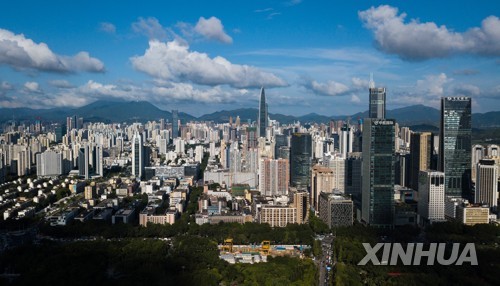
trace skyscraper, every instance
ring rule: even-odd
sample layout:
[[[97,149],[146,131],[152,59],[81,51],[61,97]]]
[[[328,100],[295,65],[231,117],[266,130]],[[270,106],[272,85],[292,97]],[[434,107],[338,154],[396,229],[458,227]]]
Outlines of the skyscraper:
[[[362,156],[363,160],[362,169],[362,219],[367,223],[371,225],[383,227],[392,227],[393,223],[394,203],[395,159],[395,121],[391,119],[378,119],[366,118],[363,124],[363,149]]]
[[[491,209],[496,210],[498,203],[498,167],[493,159],[484,159],[479,161],[477,165],[476,185],[475,194],[475,198],[474,202],[483,204],[484,203],[488,204]]]
[[[290,161],[290,179],[291,185],[296,187],[303,188],[307,188],[310,184],[310,174],[312,154],[312,139],[310,134],[304,133],[293,133],[291,138]]]
[[[284,159],[273,159],[263,158],[260,159],[259,178],[259,190],[261,195],[270,196],[274,196],[285,195],[288,193],[289,177],[289,164],[288,160]]]
[[[132,141],[132,175],[139,179],[142,177],[143,173],[144,166],[143,157],[143,148],[142,139],[138,131],[135,131]]]
[[[443,97],[441,100],[441,117],[440,128],[439,151],[439,170],[445,172],[445,196],[462,196],[470,199],[471,154],[471,97]]]
[[[369,93],[369,118],[385,119],[386,115],[386,89],[382,87],[376,87],[372,77],[370,78]]]
[[[353,140],[353,133],[351,128],[347,125],[342,127],[341,128],[341,132],[339,137],[340,141],[340,151],[343,156],[344,159],[346,159],[348,154],[352,152]]]
[[[174,139],[178,137],[179,135],[179,121],[178,110],[172,110],[172,139]]]
[[[79,176],[84,177],[86,180],[90,178],[90,156],[89,147],[86,143],[78,149],[78,164]]]
[[[424,223],[429,222],[431,223],[445,220],[445,197],[444,186],[445,176],[443,172],[425,170],[427,171],[419,171],[419,185],[418,189],[419,191],[418,212]]]
[[[259,130],[259,137],[266,137],[266,131],[268,115],[264,88],[262,86],[261,91],[259,107],[258,128]]]
[[[418,190],[418,180],[420,171],[429,170],[431,169],[431,162],[433,150],[433,134],[429,132],[424,132],[420,133],[412,133],[410,141],[410,187],[415,190]]]

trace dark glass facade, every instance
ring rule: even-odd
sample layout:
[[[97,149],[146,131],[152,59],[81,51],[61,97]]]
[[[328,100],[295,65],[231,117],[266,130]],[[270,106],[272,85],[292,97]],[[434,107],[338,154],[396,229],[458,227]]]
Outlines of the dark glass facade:
[[[290,159],[290,181],[292,186],[297,187],[306,188],[310,186],[311,170],[312,148],[312,139],[310,134],[302,133],[294,133],[291,138]]]
[[[371,225],[385,227],[392,227],[393,223],[394,203],[395,160],[395,121],[390,119],[381,120],[379,119],[365,119],[363,127],[363,160],[362,203],[362,219],[367,223]]]
[[[179,122],[178,110],[172,110],[172,137],[173,139],[178,137],[179,135],[179,126],[178,122]]]
[[[441,99],[441,117],[440,130],[439,153],[439,170],[445,172],[445,196],[461,196],[466,198],[470,198],[471,192],[471,133],[471,98],[467,97],[445,97]]]
[[[380,88],[372,87],[374,88],[369,88],[369,98],[370,102],[369,107],[369,118],[385,119],[386,115],[386,89],[384,88]]]

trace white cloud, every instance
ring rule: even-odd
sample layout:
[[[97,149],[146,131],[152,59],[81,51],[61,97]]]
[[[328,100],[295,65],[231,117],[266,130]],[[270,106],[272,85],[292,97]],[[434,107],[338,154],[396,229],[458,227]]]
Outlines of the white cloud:
[[[177,40],[165,43],[155,40],[149,41],[149,46],[144,55],[132,57],[131,61],[135,69],[146,73],[156,78],[174,81],[190,81],[197,84],[210,85],[217,85],[226,84],[231,86],[240,88],[247,87],[257,87],[261,86],[270,87],[285,86],[288,84],[284,80],[271,73],[264,72],[255,67],[244,65],[233,64],[223,57],[218,56],[214,58],[210,58],[207,54],[193,51],[189,51],[189,46],[180,44]]]
[[[116,32],[116,26],[114,24],[107,22],[101,22],[99,28],[102,31],[111,34],[115,34]]]
[[[61,73],[82,71],[93,72],[104,72],[104,65],[100,60],[93,58],[86,52],[80,52],[74,56],[63,56],[53,53],[45,43],[36,43],[32,40],[27,38],[22,34],[16,34],[4,29],[0,29],[0,64],[8,65],[15,69],[31,69],[40,71],[55,72]]]
[[[190,84],[182,83],[172,83],[167,86],[155,87],[151,88],[154,95],[161,96],[164,103],[166,99],[173,100],[183,100],[210,103],[226,103],[235,101],[243,95],[245,95],[249,92],[246,90],[232,90],[224,89],[219,86],[204,89],[196,88]]]
[[[430,95],[431,96],[435,96],[439,97],[444,95],[444,85],[451,81],[445,73],[441,73],[437,75],[428,75],[422,80],[417,80],[416,86],[416,90],[426,96]]]
[[[221,22],[218,18],[212,16],[206,20],[204,17],[200,17],[199,20],[194,28],[194,31],[208,39],[214,40],[229,44],[233,41],[231,37],[224,31],[224,28]]]
[[[316,93],[320,95],[335,96],[343,95],[345,94],[350,90],[348,86],[344,84],[330,80],[325,83],[321,83],[314,80],[310,83],[309,88]]]
[[[351,95],[351,102],[354,103],[361,103],[361,99],[356,95],[352,94],[354,95]]]
[[[43,92],[40,87],[38,83],[36,82],[26,82],[24,85],[24,91],[28,93],[41,93]]]
[[[463,33],[455,32],[443,25],[439,26],[433,22],[428,22],[422,23],[415,19],[405,23],[406,13],[399,13],[397,8],[386,5],[382,5],[378,7],[372,7],[367,10],[358,12],[359,17],[367,28],[373,31],[378,48],[388,53],[397,55],[406,60],[424,60],[432,58],[445,57],[455,53],[465,53],[476,54],[484,56],[500,56],[500,21],[498,17],[494,16],[488,17],[482,21],[481,27],[472,28]]]
[[[59,80],[52,80],[48,82],[51,85],[58,88],[74,88],[74,85],[70,83],[70,82],[66,80],[61,80],[61,79]]]

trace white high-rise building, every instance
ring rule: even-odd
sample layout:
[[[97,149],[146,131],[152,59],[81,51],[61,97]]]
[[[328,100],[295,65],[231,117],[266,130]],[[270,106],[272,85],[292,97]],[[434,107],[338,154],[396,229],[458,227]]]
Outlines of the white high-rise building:
[[[477,165],[476,172],[476,182],[475,199],[475,203],[488,204],[490,208],[497,209],[498,191],[498,166],[496,165],[494,160],[484,159],[479,161]]]
[[[139,179],[142,177],[144,168],[143,148],[142,139],[139,133],[139,132],[136,131],[132,139],[132,175]]]
[[[423,220],[431,223],[445,220],[445,176],[443,172],[425,170],[427,171],[420,171],[419,176],[419,184],[418,213]]]
[[[347,158],[347,154],[352,152],[353,140],[353,133],[352,128],[351,128],[347,126],[343,126],[339,135],[339,146],[340,152],[345,160]]]
[[[103,146],[101,145],[96,145],[94,151],[95,149],[95,154],[94,159],[93,157],[95,163],[94,165],[95,175],[102,176],[104,175],[103,170],[104,159],[103,158]]]
[[[52,150],[48,150],[43,153],[36,154],[37,170],[37,176],[41,177],[58,176],[63,174],[63,155]]]

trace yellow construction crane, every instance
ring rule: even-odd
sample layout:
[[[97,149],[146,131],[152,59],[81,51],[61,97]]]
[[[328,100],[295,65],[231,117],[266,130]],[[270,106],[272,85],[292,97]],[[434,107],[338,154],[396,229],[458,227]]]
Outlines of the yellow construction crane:
[[[232,253],[233,251],[233,240],[232,238],[228,238],[224,240],[224,245],[223,243],[222,249],[223,251]]]
[[[262,240],[261,253],[265,255],[269,255],[270,249],[270,247],[271,245],[269,240],[264,240],[263,242]]]

